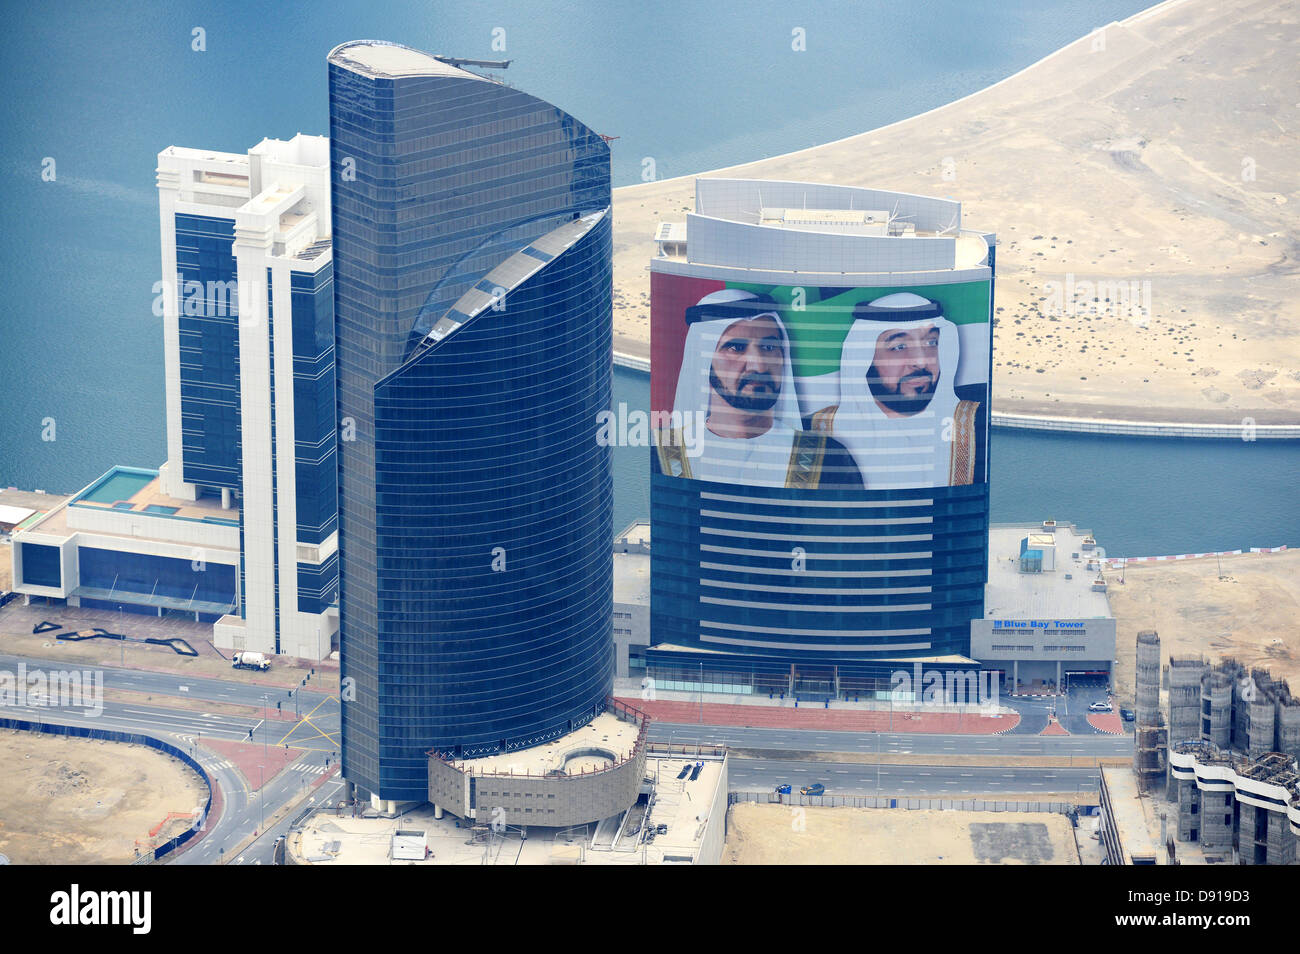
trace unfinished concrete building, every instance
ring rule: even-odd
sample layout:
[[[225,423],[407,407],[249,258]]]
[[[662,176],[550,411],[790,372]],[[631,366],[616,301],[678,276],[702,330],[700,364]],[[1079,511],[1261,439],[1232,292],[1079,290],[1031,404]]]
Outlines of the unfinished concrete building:
[[[1208,666],[1207,660],[1199,655],[1171,656],[1169,665],[1165,669],[1165,681],[1168,694],[1167,743],[1171,747],[1185,741],[1199,741],[1201,737],[1201,680]],[[1166,791],[1173,800],[1176,789],[1171,773],[1167,779]]]
[[[1134,771],[1140,793],[1149,793],[1159,788],[1165,781],[1168,735],[1164,717],[1159,708],[1161,675],[1159,635],[1154,631],[1144,631],[1137,635],[1136,658]]]
[[[1136,724],[1140,726],[1154,724],[1156,718],[1159,714],[1159,701],[1161,676],[1160,657],[1160,640],[1157,631],[1144,631],[1138,633],[1136,640],[1136,677],[1134,710]]]
[[[1176,742],[1169,751],[1169,796],[1175,807],[1175,830],[1178,841],[1199,843],[1205,853],[1222,853],[1223,860],[1244,864],[1295,865],[1300,834],[1300,777],[1294,758],[1282,753],[1267,753],[1255,759],[1234,754],[1206,740]]]
[[[1234,680],[1232,739],[1233,747],[1252,757],[1261,755],[1276,749],[1275,714],[1275,702],[1271,690],[1264,690],[1265,685],[1271,687],[1272,679],[1266,671],[1257,669],[1247,673],[1243,669]]]
[[[1186,741],[1202,740],[1252,757],[1276,751],[1300,759],[1300,699],[1293,696],[1286,681],[1272,677],[1266,669],[1248,669],[1230,657],[1212,666],[1201,656],[1172,657],[1164,672],[1168,691],[1168,738],[1171,746]],[[1139,635],[1138,693],[1142,692],[1142,652],[1150,650],[1150,643],[1144,646]]]
[[[1165,784],[1167,769],[1168,732],[1162,714],[1156,713],[1156,723],[1147,725],[1138,724],[1135,729],[1134,771],[1140,793],[1150,793],[1155,791]]]
[[[1230,675],[1217,669],[1212,669],[1203,674],[1201,681],[1201,715],[1200,738],[1211,742],[1223,749],[1230,747],[1233,709],[1233,680]]]
[[[1232,748],[1253,756],[1271,752],[1280,752],[1300,759],[1300,699],[1293,697],[1286,681],[1273,678],[1268,671],[1257,668],[1247,671],[1234,660],[1226,659],[1218,668],[1234,679],[1234,703]]]

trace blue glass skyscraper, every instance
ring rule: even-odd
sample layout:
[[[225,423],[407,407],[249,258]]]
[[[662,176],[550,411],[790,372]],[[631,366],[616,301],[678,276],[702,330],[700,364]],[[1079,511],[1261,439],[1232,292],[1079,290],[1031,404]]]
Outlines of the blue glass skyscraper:
[[[597,443],[597,413],[609,407],[611,367],[611,204],[608,146],[600,136],[549,103],[404,46],[364,40],[342,45],[329,55],[329,80],[339,442],[340,586],[344,776],[377,801],[425,800],[429,749],[469,757],[539,744],[582,725],[599,713],[612,687],[610,451]]]
[[[762,695],[791,693],[804,699],[897,699],[897,673],[971,671],[970,622],[984,618],[989,546],[988,430],[996,235],[962,227],[960,202],[853,186],[709,177],[696,180],[696,209],[681,223],[661,224],[661,254],[651,262],[653,410],[668,418],[665,438],[651,455],[651,639],[645,671],[659,689]]]

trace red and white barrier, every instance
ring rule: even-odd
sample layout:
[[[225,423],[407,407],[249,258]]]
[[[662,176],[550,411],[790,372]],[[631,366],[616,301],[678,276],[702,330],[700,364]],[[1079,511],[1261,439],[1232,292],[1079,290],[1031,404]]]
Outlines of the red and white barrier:
[[[1241,555],[1246,552],[1240,549],[1229,551],[1217,551],[1201,553],[1123,558],[1107,558],[1101,561],[1101,566],[1106,569],[1121,569],[1128,564],[1137,564],[1149,562],[1157,562],[1172,561],[1210,557]],[[1268,553],[1283,552],[1289,548],[1285,545],[1269,548],[1250,548],[1248,552],[1253,553]]]

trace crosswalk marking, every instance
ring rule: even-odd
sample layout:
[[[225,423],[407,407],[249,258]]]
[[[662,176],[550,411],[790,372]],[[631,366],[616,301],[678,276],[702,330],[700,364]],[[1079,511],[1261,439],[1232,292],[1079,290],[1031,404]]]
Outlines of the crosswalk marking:
[[[306,774],[321,775],[326,771],[325,766],[315,766],[307,764],[295,764],[290,767],[295,771]]]

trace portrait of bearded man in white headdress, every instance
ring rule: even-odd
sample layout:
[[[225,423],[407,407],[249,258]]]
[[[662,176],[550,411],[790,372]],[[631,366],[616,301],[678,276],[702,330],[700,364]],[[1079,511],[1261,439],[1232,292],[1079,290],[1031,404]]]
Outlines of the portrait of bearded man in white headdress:
[[[740,289],[726,289],[709,294],[685,312],[688,328],[672,414],[679,423],[692,415],[704,415],[704,428],[694,446],[688,446],[677,428],[662,428],[656,435],[658,465],[662,474],[725,483],[809,489],[861,489],[859,470],[843,446],[832,437],[803,430],[791,364],[789,337],[772,300]]]
[[[844,342],[841,356],[839,404],[811,414],[808,428],[838,438],[858,463],[866,489],[884,489],[970,484],[984,476],[984,386],[972,386],[959,396],[955,381],[961,351],[957,326],[944,317],[940,303],[911,293],[895,293],[855,307],[853,324]]]

